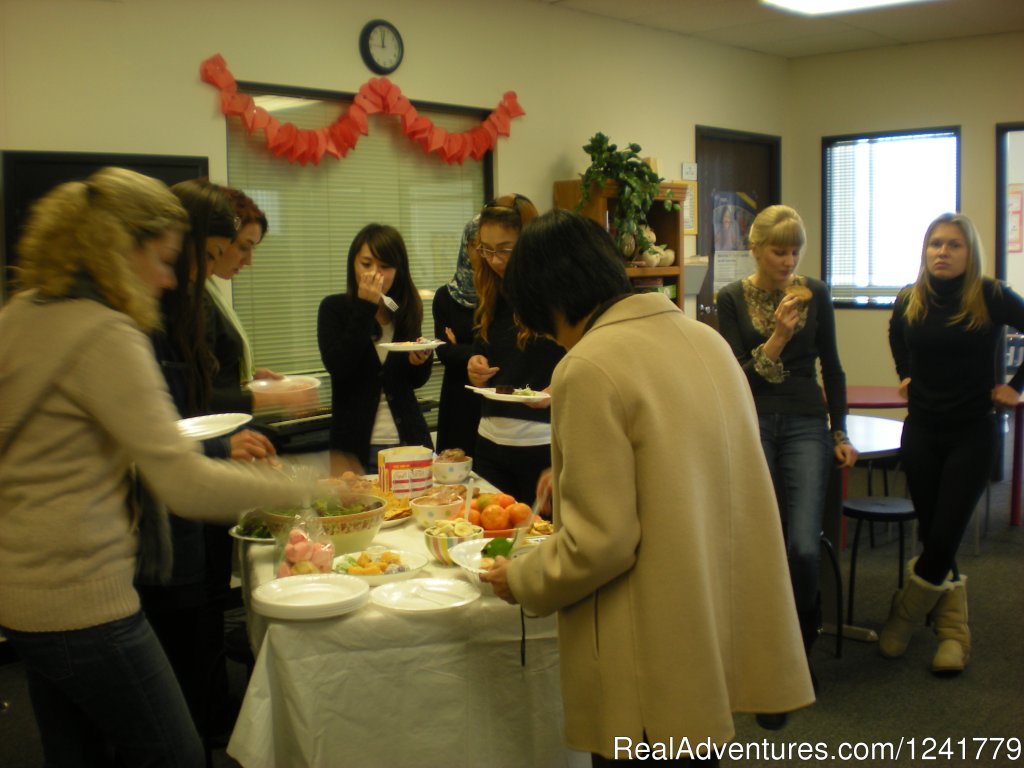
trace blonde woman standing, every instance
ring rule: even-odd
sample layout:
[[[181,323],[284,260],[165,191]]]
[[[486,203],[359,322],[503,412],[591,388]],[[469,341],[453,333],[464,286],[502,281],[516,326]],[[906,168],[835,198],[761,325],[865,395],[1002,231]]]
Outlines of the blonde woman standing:
[[[931,668],[937,674],[958,674],[970,659],[971,641],[967,620],[966,576],[959,573],[955,558],[963,533],[991,473],[995,456],[996,407],[1015,408],[1024,384],[1024,367],[1006,385],[995,380],[997,348],[1005,325],[1024,331],[1024,299],[1007,287],[982,275],[983,250],[973,223],[962,214],[942,214],[930,224],[925,234],[918,279],[899,293],[890,322],[889,340],[899,378],[901,394],[909,400],[900,453],[918,520],[918,535],[923,550],[911,563],[905,587],[894,596],[891,612],[878,640],[881,654],[891,658],[903,655],[914,629],[931,613],[939,643]]]
[[[795,273],[807,237],[800,214],[786,205],[773,205],[761,211],[750,226],[749,245],[757,266],[755,273],[722,289],[718,295],[719,328],[745,371],[757,409],[762,445],[771,472],[783,520],[790,574],[806,653],[818,635],[821,613],[818,585],[820,540],[828,474],[833,462],[847,468],[854,464],[858,454],[845,436],[846,382],[837,349],[832,300],[823,282]],[[827,405],[818,380],[820,364]]]

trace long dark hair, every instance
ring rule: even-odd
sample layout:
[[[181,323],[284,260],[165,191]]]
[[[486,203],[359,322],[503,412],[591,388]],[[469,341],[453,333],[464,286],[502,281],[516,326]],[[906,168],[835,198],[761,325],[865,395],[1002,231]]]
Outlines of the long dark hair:
[[[387,295],[398,303],[399,309],[394,318],[394,340],[399,341],[409,341],[417,339],[421,332],[423,313],[422,301],[410,275],[408,254],[403,238],[396,228],[387,225],[373,223],[367,225],[357,233],[350,246],[347,259],[347,295],[355,301],[358,291],[358,281],[355,274],[355,261],[364,244],[368,246],[373,256],[387,266],[395,268],[395,276]],[[382,331],[379,324],[375,324],[374,339],[379,339]]]
[[[171,187],[189,215],[191,229],[184,239],[182,252],[175,265],[177,284],[173,290],[165,291],[161,299],[161,309],[165,333],[178,359],[185,367],[187,415],[203,414],[208,407],[212,391],[212,382],[217,366],[216,360],[207,343],[204,298],[207,265],[206,242],[208,236],[221,236],[233,239],[236,233],[236,217],[233,207],[221,188],[205,179],[196,179],[178,183]]]

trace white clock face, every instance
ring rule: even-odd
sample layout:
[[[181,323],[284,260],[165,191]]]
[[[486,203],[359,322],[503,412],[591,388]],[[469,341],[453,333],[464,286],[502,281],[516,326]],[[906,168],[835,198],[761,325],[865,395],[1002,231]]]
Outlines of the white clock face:
[[[388,26],[378,26],[371,31],[369,38],[369,46],[371,55],[375,62],[383,68],[390,69],[397,66],[401,59],[402,51],[402,45],[394,31]]]

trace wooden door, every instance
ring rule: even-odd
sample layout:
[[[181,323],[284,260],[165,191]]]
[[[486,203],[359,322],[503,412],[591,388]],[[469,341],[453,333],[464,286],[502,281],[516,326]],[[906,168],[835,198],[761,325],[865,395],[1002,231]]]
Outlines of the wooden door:
[[[781,197],[780,168],[781,137],[700,126],[696,127],[696,160],[698,167],[698,223],[697,254],[709,256],[709,268],[704,282],[697,295],[697,318],[717,327],[717,314],[714,303],[714,262],[716,223],[715,219],[716,199],[721,201],[725,195],[735,195],[749,202],[754,212],[779,202]]]

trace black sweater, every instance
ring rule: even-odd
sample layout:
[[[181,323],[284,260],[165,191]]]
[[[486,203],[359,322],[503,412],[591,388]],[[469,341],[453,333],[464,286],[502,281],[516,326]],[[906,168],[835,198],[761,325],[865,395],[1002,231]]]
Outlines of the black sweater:
[[[489,328],[487,342],[478,336],[474,344],[474,354],[480,354],[486,357],[491,365],[500,369],[485,386],[510,385],[516,388],[528,387],[535,390],[541,390],[549,386],[554,369],[565,353],[564,349],[549,339],[532,336],[523,349],[519,348],[517,339],[518,329],[514,321],[513,309],[499,293],[496,311]],[[483,399],[481,403],[481,415],[485,417],[503,417],[542,422],[550,422],[550,408],[533,408],[517,403],[510,403]]]
[[[928,277],[934,292],[923,320],[911,325],[906,322],[905,311],[912,286],[905,287],[897,297],[889,327],[889,341],[899,379],[910,378],[908,411],[913,417],[949,426],[985,417],[993,408],[991,393],[997,382],[997,371],[1001,370],[996,355],[1003,328],[1006,324],[1020,330],[1024,329],[1024,300],[1008,287],[989,278],[983,278],[983,296],[991,321],[986,327],[969,331],[963,323],[949,325],[950,318],[958,312],[964,279],[939,280]],[[1024,385],[1024,366],[1017,371],[1009,385],[1019,393]]]
[[[375,329],[376,304],[342,294],[334,294],[324,298],[319,307],[317,332],[321,358],[331,377],[332,395],[332,414],[329,443],[331,448],[356,455],[365,466],[368,460],[373,425],[383,390],[398,430],[400,444],[432,446],[429,432],[414,390],[424,385],[430,377],[431,365],[430,359],[420,365],[411,364],[408,353],[390,353],[381,365],[372,336]],[[394,341],[415,341],[411,339],[395,338]]]
[[[754,327],[744,296],[742,281],[732,282],[719,291],[717,299],[720,332],[728,342],[747,376],[758,414],[829,415],[831,431],[844,430],[847,411],[846,380],[837,350],[834,313],[830,295],[824,283],[812,278],[801,278],[812,293],[804,326],[794,334],[781,353],[780,360],[789,376],[780,383],[771,383],[756,372],[753,350],[769,338]],[[817,379],[817,360],[821,363],[822,380],[827,406]],[[770,298],[776,307],[785,294],[777,290]]]
[[[456,336],[456,343],[447,343],[437,348],[436,353],[444,367],[438,416],[437,439],[436,449],[440,451],[451,448],[460,448],[471,454],[475,444],[480,413],[480,396],[464,388],[468,383],[467,363],[473,352],[473,309],[461,305],[453,299],[447,286],[440,286],[435,293],[432,304],[435,338],[446,340],[445,329],[450,328]]]

